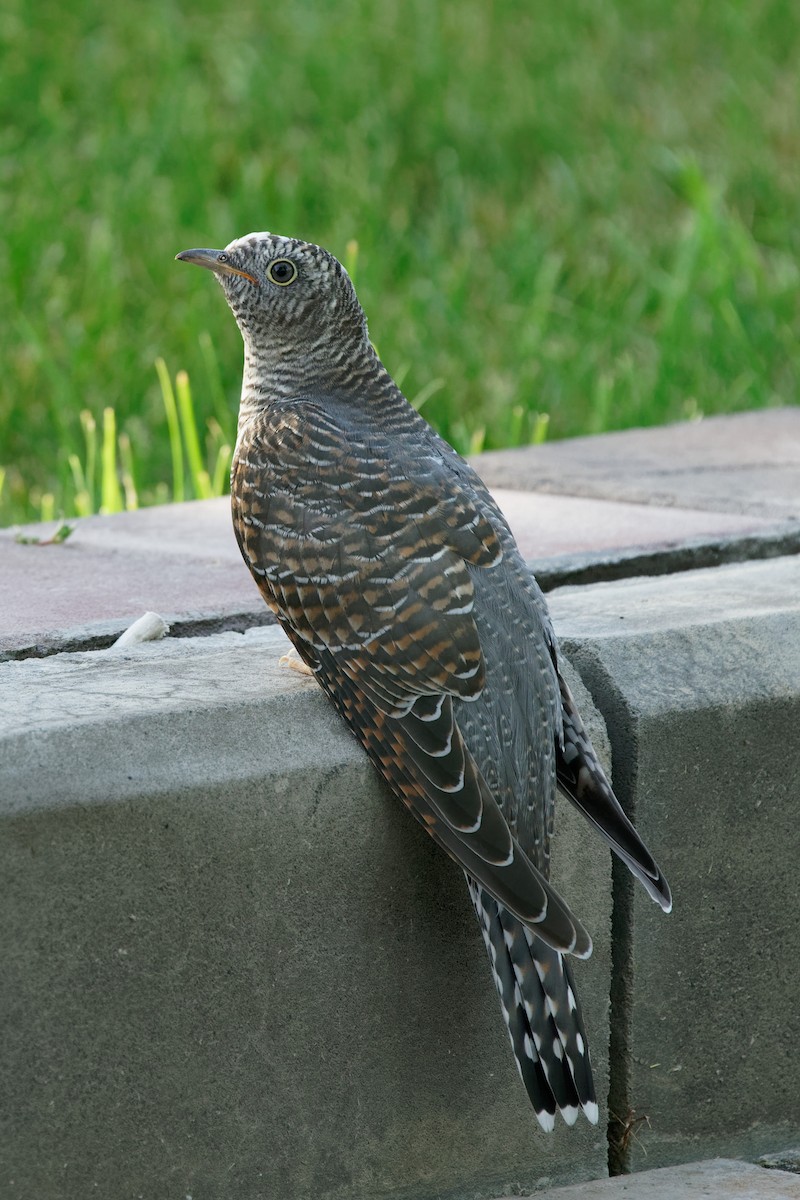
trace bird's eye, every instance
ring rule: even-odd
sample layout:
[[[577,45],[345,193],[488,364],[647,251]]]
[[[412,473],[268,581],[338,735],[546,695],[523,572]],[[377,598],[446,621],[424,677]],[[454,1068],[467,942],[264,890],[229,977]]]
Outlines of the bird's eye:
[[[224,251],[218,254],[217,262],[222,263],[226,263],[228,260],[228,256]]]
[[[285,286],[293,282],[297,277],[298,273],[296,265],[291,260],[285,259],[277,259],[270,263],[266,271],[267,276],[272,282],[281,286]]]

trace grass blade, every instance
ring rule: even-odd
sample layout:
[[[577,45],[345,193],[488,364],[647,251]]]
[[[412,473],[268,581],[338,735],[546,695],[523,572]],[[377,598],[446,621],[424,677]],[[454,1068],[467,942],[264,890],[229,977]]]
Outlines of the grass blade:
[[[548,413],[536,413],[535,416],[530,442],[533,445],[538,445],[546,442],[550,418]]]
[[[209,476],[204,464],[198,435],[188,374],[182,369],[176,376],[176,386],[179,416],[188,460],[189,470],[195,496],[204,499],[210,498],[212,494]]]
[[[125,494],[125,507],[127,511],[134,511],[138,509],[138,493],[135,482],[133,453],[129,436],[125,433],[121,433],[118,440],[121,468],[122,483]]]
[[[119,512],[123,510],[122,496],[117,471],[116,448],[116,417],[113,407],[106,407],[103,411],[103,427],[101,457],[101,512],[106,514]]]
[[[226,435],[229,439],[233,434],[235,413],[231,409],[223,386],[219,364],[213,342],[208,331],[204,330],[198,336],[198,341],[203,359],[209,386],[217,419],[222,428],[229,431]]]
[[[230,467],[232,456],[232,447],[226,443],[219,446],[212,479],[212,495],[217,496],[224,495],[227,491],[229,480]]]
[[[160,385],[167,420],[172,462],[173,490],[172,499],[175,503],[185,499],[184,484],[184,471],[183,448],[176,404],[171,380],[164,359],[160,356],[154,361]]]
[[[95,418],[89,410],[83,409],[80,414],[80,419],[86,451],[85,466],[83,473],[83,487],[88,496],[88,502],[89,512],[95,512],[97,457],[97,434]]]
[[[346,244],[343,264],[355,286],[358,263],[359,249],[359,244],[357,240],[351,239]]]
[[[77,454],[71,453],[68,457],[68,463],[72,477],[74,489],[74,507],[78,516],[90,516],[94,510],[91,497],[87,486],[85,472]]]

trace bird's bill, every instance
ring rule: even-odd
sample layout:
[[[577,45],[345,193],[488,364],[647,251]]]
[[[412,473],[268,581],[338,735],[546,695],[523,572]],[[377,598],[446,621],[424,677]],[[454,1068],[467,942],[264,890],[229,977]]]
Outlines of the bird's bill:
[[[215,249],[197,248],[184,251],[175,256],[177,261],[183,261],[209,269],[218,274],[241,276],[258,286],[259,281],[249,273],[225,261],[220,261],[220,256],[225,252]]]

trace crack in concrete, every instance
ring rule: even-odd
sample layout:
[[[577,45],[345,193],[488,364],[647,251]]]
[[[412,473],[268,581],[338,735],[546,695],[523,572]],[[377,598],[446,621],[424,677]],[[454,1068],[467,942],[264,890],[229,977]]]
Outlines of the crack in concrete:
[[[566,586],[580,586],[635,577],[668,575],[739,562],[754,561],[800,554],[800,524],[791,520],[768,531],[747,535],[735,534],[727,537],[703,538],[659,548],[634,547],[623,551],[611,551],[604,555],[593,552],[560,556],[529,562],[544,593]],[[130,623],[130,617],[118,623],[106,621],[99,625],[57,632],[26,645],[0,652],[0,662],[50,657],[55,654],[103,650],[111,646]],[[268,608],[261,611],[256,607],[220,616],[199,617],[194,614],[161,614],[170,626],[170,637],[184,638],[208,636],[225,632],[245,633],[247,629],[276,624]]]

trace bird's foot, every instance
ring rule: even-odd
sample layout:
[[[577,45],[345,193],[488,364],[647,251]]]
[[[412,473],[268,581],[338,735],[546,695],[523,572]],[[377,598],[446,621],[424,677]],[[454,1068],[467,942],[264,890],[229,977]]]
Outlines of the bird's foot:
[[[280,666],[293,670],[303,675],[313,677],[314,673],[308,666],[299,656],[295,648],[293,646],[288,652],[280,657],[278,661]]]

